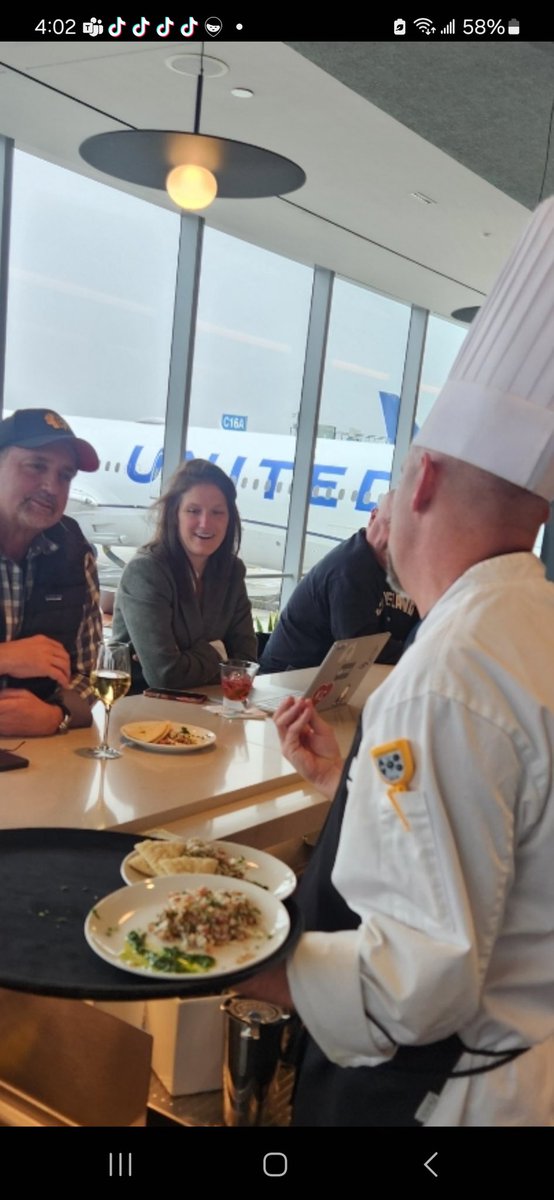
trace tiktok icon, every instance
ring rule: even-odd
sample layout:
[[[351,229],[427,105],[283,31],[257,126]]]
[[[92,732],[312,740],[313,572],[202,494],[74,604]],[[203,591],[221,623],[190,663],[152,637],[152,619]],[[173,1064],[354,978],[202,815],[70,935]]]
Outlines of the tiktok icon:
[[[140,21],[133,25],[132,28],[133,36],[140,38],[144,37],[146,33],[147,28],[150,24],[150,21],[143,17],[141,17]]]
[[[120,37],[123,29],[126,25],[127,22],[123,19],[117,16],[115,23],[108,25],[108,33],[110,37],[115,38]]]
[[[183,23],[181,26],[181,35],[185,38],[189,38],[193,37],[194,33],[194,29],[198,26],[198,21],[194,18],[190,18],[188,22]]]

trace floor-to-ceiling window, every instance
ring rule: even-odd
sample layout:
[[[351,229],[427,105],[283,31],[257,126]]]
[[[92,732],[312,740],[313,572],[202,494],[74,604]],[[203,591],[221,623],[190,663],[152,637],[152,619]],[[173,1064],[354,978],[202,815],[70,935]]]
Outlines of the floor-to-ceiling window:
[[[21,152],[15,152],[9,267],[5,408],[50,407],[60,412],[96,445],[102,466],[95,476],[77,478],[71,506],[87,534],[100,545],[113,536],[114,505],[138,506],[134,512],[117,511],[118,529],[114,545],[136,544],[146,539],[139,517],[158,493],[172,327],[179,216],[120,191]]]
[[[467,333],[467,328],[431,314],[428,320],[416,413],[416,424],[419,428],[431,410]]]
[[[410,307],[348,281],[336,278],[334,285],[318,429],[316,457],[304,555],[304,572],[339,542],[367,523],[369,514],[380,494],[388,490],[395,440],[410,314]]]
[[[279,594],[289,510],[290,491],[295,455],[295,432],[301,391],[313,274],[311,268],[206,227],[203,244],[187,452],[196,456],[210,457],[235,478],[243,527],[242,555],[250,568],[248,584],[252,594],[274,598]]]

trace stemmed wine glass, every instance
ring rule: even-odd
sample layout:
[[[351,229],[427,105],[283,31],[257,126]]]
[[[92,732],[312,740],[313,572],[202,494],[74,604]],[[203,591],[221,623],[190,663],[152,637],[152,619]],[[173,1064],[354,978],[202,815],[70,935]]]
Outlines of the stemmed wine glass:
[[[111,709],[114,703],[128,692],[131,684],[131,665],[129,648],[126,644],[113,641],[101,644],[98,650],[96,667],[91,674],[90,681],[95,695],[105,705],[105,716],[102,742],[99,746],[86,751],[87,755],[95,758],[106,759],[120,757],[122,752],[108,745],[108,734]]]

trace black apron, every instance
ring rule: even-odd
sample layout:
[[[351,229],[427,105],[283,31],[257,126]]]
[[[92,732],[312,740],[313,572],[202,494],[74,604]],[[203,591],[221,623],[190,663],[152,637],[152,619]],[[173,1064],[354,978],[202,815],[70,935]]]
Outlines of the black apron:
[[[355,1127],[421,1127],[447,1079],[456,1074],[478,1074],[496,1068],[524,1051],[482,1054],[488,1061],[481,1067],[465,1072],[454,1072],[455,1063],[467,1049],[456,1034],[430,1045],[399,1048],[392,1060],[375,1067],[344,1068],[331,1062],[305,1029],[300,1041],[295,1088],[292,1125],[296,1126]],[[295,897],[302,911],[306,930],[333,931],[358,928],[361,919],[348,906],[330,880],[336,856],[347,797],[347,783],[350,766],[358,751],[362,734],[362,722],[360,718],[350,753],[346,761],[336,795],[309,864],[301,879]]]

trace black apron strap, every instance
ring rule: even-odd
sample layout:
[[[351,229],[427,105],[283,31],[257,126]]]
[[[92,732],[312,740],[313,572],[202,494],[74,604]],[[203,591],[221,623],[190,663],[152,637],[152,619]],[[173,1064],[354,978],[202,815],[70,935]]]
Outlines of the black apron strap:
[[[349,755],[345,762],[338,788],[308,865],[301,878],[295,893],[295,900],[301,909],[306,930],[334,931],[340,929],[356,929],[360,922],[359,916],[350,909],[331,881],[331,873],[334,866],[348,792],[347,783],[351,765],[358,752],[362,735],[362,722],[360,716]]]

